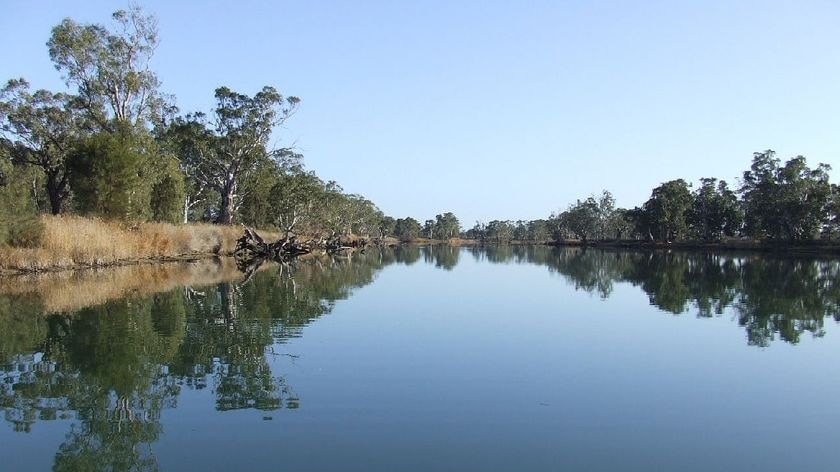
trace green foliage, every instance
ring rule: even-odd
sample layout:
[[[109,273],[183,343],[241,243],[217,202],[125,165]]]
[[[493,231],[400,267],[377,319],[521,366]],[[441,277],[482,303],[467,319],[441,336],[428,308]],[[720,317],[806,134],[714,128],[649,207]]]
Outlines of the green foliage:
[[[542,242],[550,240],[552,236],[551,224],[548,220],[542,219],[534,220],[527,223],[527,234],[526,239],[536,242]]]
[[[120,132],[114,134],[101,132],[81,141],[71,153],[68,161],[71,171],[71,185],[75,195],[75,202],[79,213],[119,219],[142,220],[150,216],[149,202],[153,183],[148,172],[150,167],[149,158],[140,145],[140,141],[135,134],[123,128]]]
[[[35,246],[41,238],[43,228],[38,216],[36,204],[32,192],[32,183],[39,177],[34,169],[29,169],[12,165],[8,159],[0,155],[0,244],[10,244],[16,246]]]
[[[185,191],[184,177],[173,159],[161,159],[165,164],[159,173],[152,186],[150,200],[150,215],[152,220],[157,221],[175,223],[181,222],[183,218],[183,206]]]
[[[395,221],[395,228],[394,233],[401,241],[411,241],[415,239],[420,235],[422,228],[419,222],[413,218],[409,217],[405,218],[400,218]]]
[[[394,235],[396,226],[396,220],[392,217],[388,216],[384,216],[380,219],[379,226],[379,237],[383,238]]]
[[[167,107],[166,98],[158,91],[160,83],[156,75],[150,68],[150,61],[158,43],[157,21],[154,16],[145,14],[139,6],[133,6],[127,11],[115,11],[112,16],[115,24],[113,31],[100,24],[80,24],[67,17],[53,29],[48,44],[50,58],[57,69],[62,72],[68,86],[76,86],[78,91],[78,104],[84,108],[89,118],[99,125],[100,129],[114,130],[120,126],[142,127],[149,122],[157,122]]]
[[[53,214],[58,214],[66,210],[70,195],[68,175],[66,171],[66,158],[74,142],[78,139],[84,124],[72,96],[41,90],[30,93],[28,83],[23,79],[10,80],[0,92],[0,136],[4,136],[12,145],[16,151],[13,157],[16,162],[40,168],[46,177],[44,185],[49,199],[50,209]]]
[[[840,185],[832,184],[831,189],[831,196],[827,206],[827,219],[824,230],[826,237],[830,240],[836,238],[840,233]]]
[[[252,97],[234,92],[226,87],[217,88],[215,94],[217,104],[212,122],[208,122],[205,116],[200,113],[177,118],[163,134],[174,144],[181,159],[184,170],[198,183],[197,187],[212,189],[219,195],[218,222],[228,224],[233,222],[242,192],[248,193],[246,188],[263,167],[266,160],[273,160],[279,163],[290,157],[300,157],[286,149],[268,150],[267,145],[273,128],[282,124],[294,113],[300,100],[292,96],[284,98],[275,88],[266,86]],[[258,217],[262,218],[266,216],[263,211]]]
[[[741,190],[744,203],[746,233],[755,238],[767,238],[789,240],[811,239],[815,236],[827,219],[829,211],[828,207],[832,194],[828,173],[831,167],[821,163],[815,170],[807,167],[805,158],[801,155],[791,159],[782,167],[772,150],[759,153],[755,153],[751,170],[744,172]]]
[[[317,232],[319,224],[318,217],[320,203],[323,199],[325,190],[323,182],[313,173],[300,170],[284,174],[271,190],[270,201],[274,217],[273,223],[279,228],[287,232],[293,232],[298,226],[313,233]]]
[[[267,159],[260,159],[248,181],[243,182],[241,204],[238,210],[237,214],[241,222],[249,226],[261,228],[277,228],[276,216],[277,210],[272,204],[274,193],[281,180],[281,175],[275,163]]]
[[[700,187],[695,191],[691,208],[688,215],[688,221],[692,228],[694,234],[699,238],[706,241],[714,241],[719,240],[724,236],[734,236],[738,234],[742,223],[742,216],[740,206],[737,197],[734,192],[729,189],[725,181],[712,178],[702,178]]]
[[[460,224],[456,216],[450,212],[436,215],[436,219],[434,223],[433,234],[434,238],[443,240],[457,237],[460,233]]]
[[[489,222],[484,229],[484,239],[493,241],[497,243],[506,243],[513,239],[514,233],[514,226],[510,221],[494,220]]]
[[[644,205],[644,210],[648,215],[649,221],[652,222],[651,231],[655,238],[662,241],[674,241],[684,239],[688,232],[687,213],[693,200],[687,183],[682,178],[663,183],[653,190],[651,197]]]
[[[600,225],[599,209],[598,202],[592,197],[588,197],[585,201],[578,200],[575,204],[570,205],[568,209],[557,216],[559,226],[566,229],[575,237],[585,242],[594,236]]]

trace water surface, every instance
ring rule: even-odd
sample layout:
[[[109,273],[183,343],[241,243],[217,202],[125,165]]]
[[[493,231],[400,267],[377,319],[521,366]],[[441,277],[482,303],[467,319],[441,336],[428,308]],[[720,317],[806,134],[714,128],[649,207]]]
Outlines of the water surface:
[[[0,444],[5,470],[217,470],[227,469],[382,470],[838,470],[840,462],[834,443],[840,436],[840,411],[832,404],[840,385],[837,361],[840,350],[840,261],[767,255],[604,251],[537,247],[441,248],[400,247],[337,259],[311,259],[288,266],[264,266],[250,277],[237,272],[229,260],[133,268],[55,277],[0,279]]]

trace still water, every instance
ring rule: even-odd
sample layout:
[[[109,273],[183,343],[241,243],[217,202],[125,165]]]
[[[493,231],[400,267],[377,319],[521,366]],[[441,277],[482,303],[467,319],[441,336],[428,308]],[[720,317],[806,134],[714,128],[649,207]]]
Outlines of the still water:
[[[835,405],[840,388],[840,261],[755,254],[713,254],[682,252],[628,252],[537,247],[441,248],[406,247],[356,254],[350,258],[301,260],[290,266],[264,266],[247,278],[227,261],[126,268],[53,277],[0,279],[0,469],[5,470],[579,470],[840,470],[840,407]]]

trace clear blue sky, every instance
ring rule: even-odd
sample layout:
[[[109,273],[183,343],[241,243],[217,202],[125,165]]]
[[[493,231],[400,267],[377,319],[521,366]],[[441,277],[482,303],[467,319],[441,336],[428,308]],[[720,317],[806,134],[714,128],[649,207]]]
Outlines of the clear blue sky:
[[[153,66],[183,111],[211,110],[214,89],[222,84],[251,95],[267,84],[302,98],[301,110],[276,137],[281,145],[295,140],[311,170],[375,201],[386,214],[424,219],[453,210],[467,228],[477,220],[539,218],[604,188],[611,190],[622,207],[640,205],[659,182],[681,177],[693,182],[707,175],[734,181],[750,164],[752,152],[772,148],[784,159],[802,153],[812,164],[831,163],[836,183],[840,165],[840,1],[659,1],[397,2],[239,1],[146,1],[139,4],[158,16],[161,41]],[[49,60],[45,44],[54,25],[67,16],[82,22],[110,22],[109,13],[128,4],[120,1],[2,1],[0,12],[0,80],[23,76],[37,88],[60,89],[64,85]]]

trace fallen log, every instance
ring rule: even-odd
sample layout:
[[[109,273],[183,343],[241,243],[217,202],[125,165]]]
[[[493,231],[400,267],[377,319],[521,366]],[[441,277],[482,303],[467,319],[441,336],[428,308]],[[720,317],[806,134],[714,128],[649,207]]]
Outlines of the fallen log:
[[[242,237],[238,239],[234,253],[238,266],[245,268],[251,267],[256,263],[266,260],[271,260],[279,262],[287,262],[297,257],[319,250],[329,254],[336,254],[358,249],[364,250],[369,244],[368,240],[363,239],[346,242],[342,240],[340,236],[334,234],[327,238],[314,238],[300,243],[295,236],[287,237],[271,243],[264,240],[257,232],[250,228],[246,228]]]
[[[295,236],[284,238],[272,243],[267,242],[255,231],[249,228],[246,228],[243,236],[237,240],[237,245],[234,252],[234,256],[240,260],[267,259],[279,261],[287,261],[301,255],[308,254],[318,247],[319,243],[315,240],[311,240],[301,243],[298,242]]]

